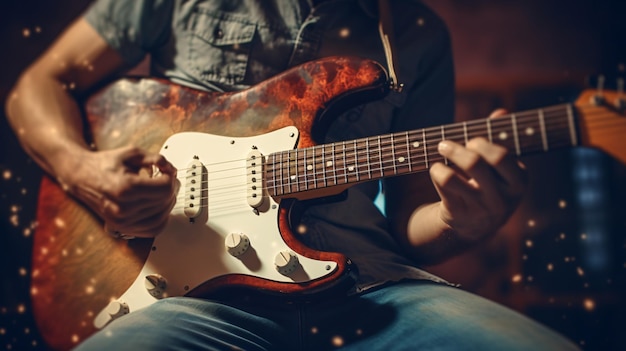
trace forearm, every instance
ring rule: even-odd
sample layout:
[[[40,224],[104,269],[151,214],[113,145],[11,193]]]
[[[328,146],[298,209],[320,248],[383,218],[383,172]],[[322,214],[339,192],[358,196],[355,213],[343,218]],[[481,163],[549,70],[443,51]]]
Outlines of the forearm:
[[[74,95],[83,94],[101,81],[110,77],[125,67],[125,63],[116,51],[108,45],[92,27],[84,19],[79,19],[71,25],[57,41],[36,61],[23,73],[7,100],[6,108],[9,121],[24,148],[42,168],[57,178],[72,170],[71,162],[77,160],[79,155],[89,149],[84,139],[81,112]]]
[[[65,82],[59,78],[45,72],[40,72],[35,66],[25,72],[20,78],[10,95],[6,105],[6,110],[9,121],[23,147],[32,158],[46,171],[55,176],[61,176],[67,162],[72,159],[71,155],[82,150],[88,149],[83,137],[83,130],[80,111],[76,102],[68,90],[72,88],[71,83]]]

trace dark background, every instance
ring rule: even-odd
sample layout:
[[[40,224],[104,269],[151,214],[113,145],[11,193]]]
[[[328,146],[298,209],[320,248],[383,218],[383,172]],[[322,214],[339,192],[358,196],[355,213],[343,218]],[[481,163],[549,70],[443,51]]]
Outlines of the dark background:
[[[512,307],[559,330],[587,350],[626,350],[626,241],[626,168],[597,151],[583,149],[558,151],[523,158],[531,173],[531,186],[520,209],[494,239],[484,246],[431,270],[467,289]],[[626,6],[624,1],[489,0],[428,0],[448,24],[453,38],[457,76],[457,120],[485,117],[497,106],[516,111],[571,101],[602,73],[606,78],[606,86],[615,88],[616,78],[626,76]],[[21,150],[2,115],[0,121],[0,350],[45,349],[32,316],[29,292],[30,254],[36,221],[34,215],[40,171]],[[84,0],[24,0],[0,3],[0,101],[4,101],[18,75],[89,2]]]

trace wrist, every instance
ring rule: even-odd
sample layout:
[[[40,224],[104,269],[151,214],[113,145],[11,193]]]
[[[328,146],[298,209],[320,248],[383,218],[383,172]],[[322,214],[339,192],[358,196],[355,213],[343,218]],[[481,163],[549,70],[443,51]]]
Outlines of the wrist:
[[[71,189],[76,181],[77,175],[85,162],[85,158],[92,152],[83,145],[74,144],[72,145],[68,144],[57,148],[51,151],[47,159],[52,175],[61,185],[66,192]]]

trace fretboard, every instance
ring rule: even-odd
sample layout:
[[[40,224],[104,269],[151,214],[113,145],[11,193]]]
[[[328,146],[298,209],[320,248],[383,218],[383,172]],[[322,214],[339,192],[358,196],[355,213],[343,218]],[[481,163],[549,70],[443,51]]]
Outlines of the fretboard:
[[[437,162],[449,163],[437,151],[438,143],[443,140],[449,140],[465,145],[472,138],[483,137],[494,143],[504,146],[513,154],[520,156],[525,154],[552,150],[559,148],[575,146],[579,143],[573,106],[568,103],[547,108],[511,114],[496,118],[476,120],[403,132],[394,133],[279,152],[269,155],[266,161],[264,175],[265,184],[270,196],[284,196],[295,193],[310,191],[332,186],[356,183],[393,176],[424,171]]]

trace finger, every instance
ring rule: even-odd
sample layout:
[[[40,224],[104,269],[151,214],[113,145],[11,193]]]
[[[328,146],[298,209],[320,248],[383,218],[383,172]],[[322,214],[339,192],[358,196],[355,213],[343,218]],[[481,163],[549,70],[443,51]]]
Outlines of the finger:
[[[172,210],[175,205],[175,199],[170,199],[170,202],[165,202],[166,206],[152,207],[154,208],[147,209],[135,217],[133,222],[126,224],[129,228],[128,230],[141,235],[150,234],[150,236],[154,236],[160,233],[167,223],[169,219]]]
[[[112,213],[112,210],[108,208],[105,210],[106,214],[106,221],[109,227],[128,235],[144,237],[147,236],[153,236],[157,234],[167,222],[175,203],[174,198],[167,202],[162,202],[157,205],[140,209],[134,209],[132,212],[124,213],[118,216]]]
[[[175,192],[178,188],[179,181],[176,177],[176,175],[162,174],[160,176],[154,177],[150,177],[143,175],[128,175],[127,181],[132,188],[137,194],[141,194],[143,198],[150,199],[158,199]]]
[[[108,181],[101,190],[102,195],[107,198],[116,203],[125,203],[139,201],[144,201],[148,202],[155,201],[162,201],[162,199],[170,197],[172,193],[175,193],[179,187],[179,182],[175,176],[165,175],[153,178],[144,174],[126,173]]]
[[[480,153],[467,147],[464,147],[459,144],[449,140],[444,140],[438,144],[438,150],[441,155],[445,157],[471,178],[474,178],[478,184],[487,183],[487,184],[494,181],[494,173],[489,165],[482,157]],[[472,141],[470,139],[469,145]]]
[[[516,192],[522,190],[527,182],[527,176],[525,168],[521,167],[517,159],[508,153],[507,149],[499,145],[489,143],[485,138],[474,138],[467,143],[467,148],[476,152],[484,159],[486,163],[492,166],[494,170],[498,173],[501,179],[508,185],[510,189]]]
[[[509,112],[505,109],[503,108],[499,108],[495,110],[489,115],[489,118],[497,118],[505,115]]]
[[[468,205],[468,201],[476,196],[477,191],[469,185],[467,181],[451,168],[438,162],[431,166],[430,171],[431,179],[436,190],[437,191],[444,206],[452,212],[463,209]]]
[[[115,201],[106,197],[103,198],[103,213],[108,219],[117,221],[119,225],[124,225],[135,218],[140,218],[152,216],[155,213],[165,212],[169,213],[176,202],[178,193],[179,186],[177,182],[174,187],[174,191],[169,192],[153,199],[145,196],[137,196],[133,200]]]

